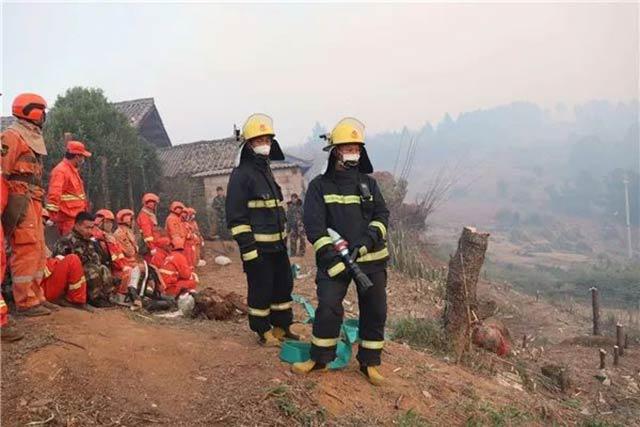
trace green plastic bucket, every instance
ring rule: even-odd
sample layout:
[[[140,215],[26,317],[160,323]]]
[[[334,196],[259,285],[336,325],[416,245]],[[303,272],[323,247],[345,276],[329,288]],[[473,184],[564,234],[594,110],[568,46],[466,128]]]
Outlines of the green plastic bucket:
[[[359,337],[359,319],[346,319],[343,323],[342,328],[346,339],[349,344],[354,344],[358,341]]]
[[[311,344],[307,342],[293,341],[287,340],[282,344],[280,354],[280,359],[285,362],[290,364],[302,362],[310,359],[310,352]],[[351,358],[351,346],[341,341],[337,345],[337,358],[329,364],[328,368],[332,370],[344,368],[348,365]]]

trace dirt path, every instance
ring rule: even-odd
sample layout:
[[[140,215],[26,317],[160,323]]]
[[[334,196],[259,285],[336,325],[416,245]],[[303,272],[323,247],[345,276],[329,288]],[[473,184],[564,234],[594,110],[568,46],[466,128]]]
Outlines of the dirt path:
[[[25,340],[2,347],[2,426],[12,426],[48,420],[48,426],[122,425],[169,425],[173,426],[220,425],[389,425],[409,420],[418,415],[439,425],[441,419],[452,425],[464,425],[467,420],[476,416],[486,419],[496,416],[530,425],[545,425],[549,419],[540,418],[540,403],[525,392],[508,387],[486,374],[480,374],[393,342],[385,346],[382,371],[389,383],[380,389],[369,385],[359,373],[355,360],[344,371],[300,377],[290,374],[289,366],[279,360],[277,349],[265,349],[258,346],[244,319],[234,322],[219,322],[195,320],[163,320],[118,309],[101,310],[92,314],[71,309],[64,309],[46,318],[19,321],[19,326],[27,335]],[[236,253],[232,255],[234,263],[226,268],[213,264],[214,252],[208,251],[208,265],[200,274],[203,285],[245,294],[245,283]],[[315,292],[311,276],[296,282],[296,292],[311,298]],[[310,256],[305,259],[294,259],[308,272],[314,261]],[[433,307],[422,308],[417,299],[412,311],[432,311]],[[391,296],[398,292],[402,283],[391,283]],[[297,330],[309,337],[308,326],[296,325]],[[396,314],[409,308],[403,306],[392,308]],[[296,319],[304,317],[300,308],[295,308]],[[347,307],[352,316],[356,311]]]

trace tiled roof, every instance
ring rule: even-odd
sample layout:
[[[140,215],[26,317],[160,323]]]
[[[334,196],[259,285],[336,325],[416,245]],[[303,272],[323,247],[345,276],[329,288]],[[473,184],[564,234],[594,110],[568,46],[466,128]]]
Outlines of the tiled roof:
[[[224,138],[224,139],[196,142],[176,145],[170,148],[159,149],[157,153],[162,164],[164,177],[172,177],[183,174],[195,177],[213,176],[230,173],[235,164],[235,160],[239,144],[235,137]],[[271,163],[273,169],[300,167],[296,162],[283,161]]]
[[[117,102],[112,104],[116,109],[127,117],[133,127],[138,127],[144,118],[154,107],[154,98],[143,98],[141,99]]]

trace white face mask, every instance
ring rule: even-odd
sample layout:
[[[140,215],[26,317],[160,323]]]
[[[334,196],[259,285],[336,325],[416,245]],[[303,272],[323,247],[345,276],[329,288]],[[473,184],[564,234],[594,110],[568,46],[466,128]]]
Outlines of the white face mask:
[[[358,153],[346,153],[342,155],[342,161],[346,163],[347,162],[351,162],[355,163],[359,162],[360,156],[360,154]]]
[[[266,144],[265,144],[253,147],[253,151],[258,155],[267,156],[270,154],[271,146]]]

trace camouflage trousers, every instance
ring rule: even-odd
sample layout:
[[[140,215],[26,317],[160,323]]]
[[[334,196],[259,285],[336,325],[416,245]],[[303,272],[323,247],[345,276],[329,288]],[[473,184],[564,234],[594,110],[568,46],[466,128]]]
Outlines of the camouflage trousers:
[[[114,281],[111,273],[108,267],[104,265],[94,264],[85,264],[83,266],[87,282],[87,298],[88,302],[100,300],[108,301],[114,290]]]
[[[289,242],[290,256],[295,257],[302,257],[305,255],[306,243],[306,234],[304,229],[298,228],[292,228],[288,235]]]

